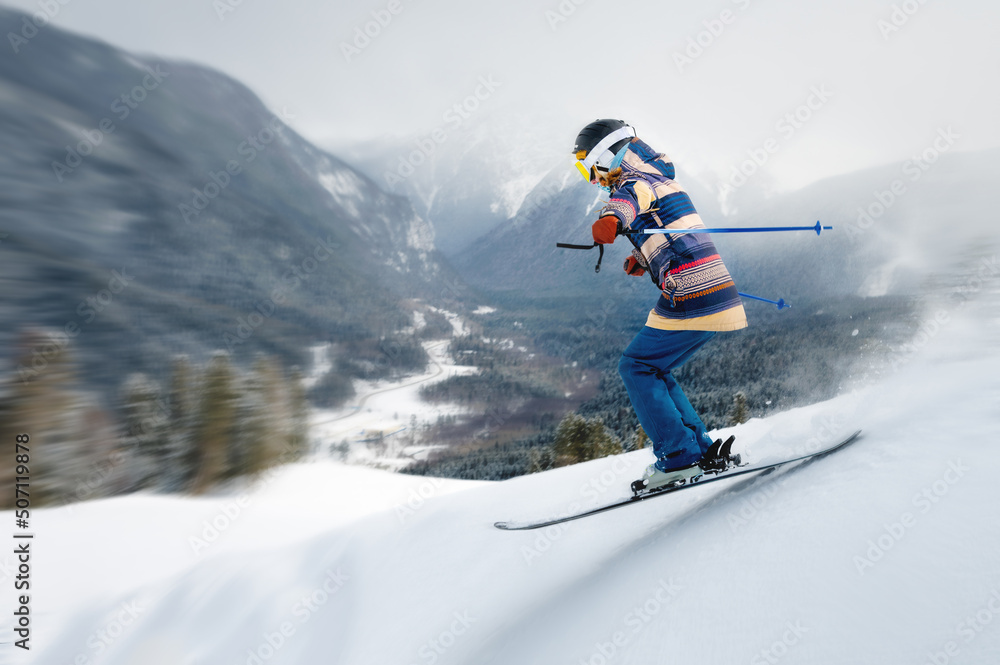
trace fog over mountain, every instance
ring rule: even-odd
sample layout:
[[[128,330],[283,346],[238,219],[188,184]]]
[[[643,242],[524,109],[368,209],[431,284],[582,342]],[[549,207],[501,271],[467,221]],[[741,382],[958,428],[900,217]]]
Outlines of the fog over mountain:
[[[813,87],[824,86],[833,94],[791,140],[785,141],[765,168],[780,189],[789,190],[820,179],[905,158],[943,123],[954,123],[963,136],[964,151],[1000,146],[1000,128],[995,121],[1000,92],[982,73],[996,70],[1000,62],[994,34],[1000,6],[986,0],[965,0],[950,3],[847,0],[834,4],[784,1],[726,0],[717,4],[641,2],[619,8],[592,2],[515,0],[499,3],[470,3],[459,0],[403,0],[390,11],[387,2],[354,3],[343,0],[295,0],[283,3],[187,0],[146,0],[139,12],[131,0],[60,3],[50,22],[137,52],[209,64],[249,85],[272,108],[290,107],[297,115],[289,124],[317,144],[420,136],[440,125],[443,112],[473,94],[483,76],[503,83],[488,103],[519,119],[523,129],[539,124],[554,134],[571,134],[593,117],[624,117],[691,170],[723,176],[775,132],[775,124],[806,102]],[[39,11],[39,0],[6,0],[27,12]],[[629,29],[633,21],[642,24],[637,35]]]

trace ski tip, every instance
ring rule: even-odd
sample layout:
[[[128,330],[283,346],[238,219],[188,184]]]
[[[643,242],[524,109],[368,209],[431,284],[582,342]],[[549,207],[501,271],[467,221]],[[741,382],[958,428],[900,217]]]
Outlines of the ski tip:
[[[494,527],[501,530],[510,531],[517,531],[532,530],[552,525],[552,522],[530,523],[522,523],[514,522],[500,521],[494,523]]]
[[[862,429],[858,429],[849,435],[838,444],[826,451],[823,451],[816,454],[817,457],[821,457],[826,454],[831,453],[844,447],[852,443],[862,436]]]

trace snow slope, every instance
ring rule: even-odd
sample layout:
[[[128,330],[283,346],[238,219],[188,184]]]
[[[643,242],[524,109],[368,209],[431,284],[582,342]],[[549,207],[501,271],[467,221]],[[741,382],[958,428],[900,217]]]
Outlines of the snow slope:
[[[783,473],[724,481],[542,531],[504,532],[492,528],[493,521],[545,516],[617,497],[652,457],[646,450],[498,483],[477,483],[416,478],[329,463],[295,465],[281,470],[244,494],[201,499],[132,496],[36,512],[33,659],[11,662],[176,665],[208,663],[482,664],[625,663],[1000,663],[1000,521],[997,514],[1000,412],[1000,310],[994,280],[978,282],[975,301],[942,300],[929,306],[938,323],[899,353],[882,384],[733,429],[759,462],[800,452],[863,426],[864,438],[831,457]],[[246,504],[210,546],[195,553],[192,541],[237,498]]]

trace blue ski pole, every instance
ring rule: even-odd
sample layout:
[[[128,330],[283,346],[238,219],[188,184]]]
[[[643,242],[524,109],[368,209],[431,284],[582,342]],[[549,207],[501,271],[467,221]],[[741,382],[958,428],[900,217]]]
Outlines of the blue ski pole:
[[[783,298],[776,301],[752,295],[740,292],[738,294],[743,297],[776,305],[778,310],[782,310],[784,308],[790,308],[791,305],[785,302]]]
[[[765,227],[734,227],[712,228],[667,229],[661,228],[631,232],[625,231],[622,235],[641,234],[682,234],[705,233],[748,233],[771,232],[804,231],[813,231],[819,236],[822,230],[832,230],[833,226],[822,226],[818,220],[814,226]]]

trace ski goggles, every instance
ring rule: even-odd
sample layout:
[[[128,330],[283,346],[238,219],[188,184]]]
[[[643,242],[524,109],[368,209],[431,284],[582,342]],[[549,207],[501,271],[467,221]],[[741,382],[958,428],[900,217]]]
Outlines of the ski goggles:
[[[589,182],[593,182],[591,171],[594,166],[603,166],[607,168],[611,163],[615,156],[609,148],[622,139],[636,137],[635,130],[628,125],[606,135],[590,152],[580,151],[576,153],[577,160],[574,164],[585,180]]]

